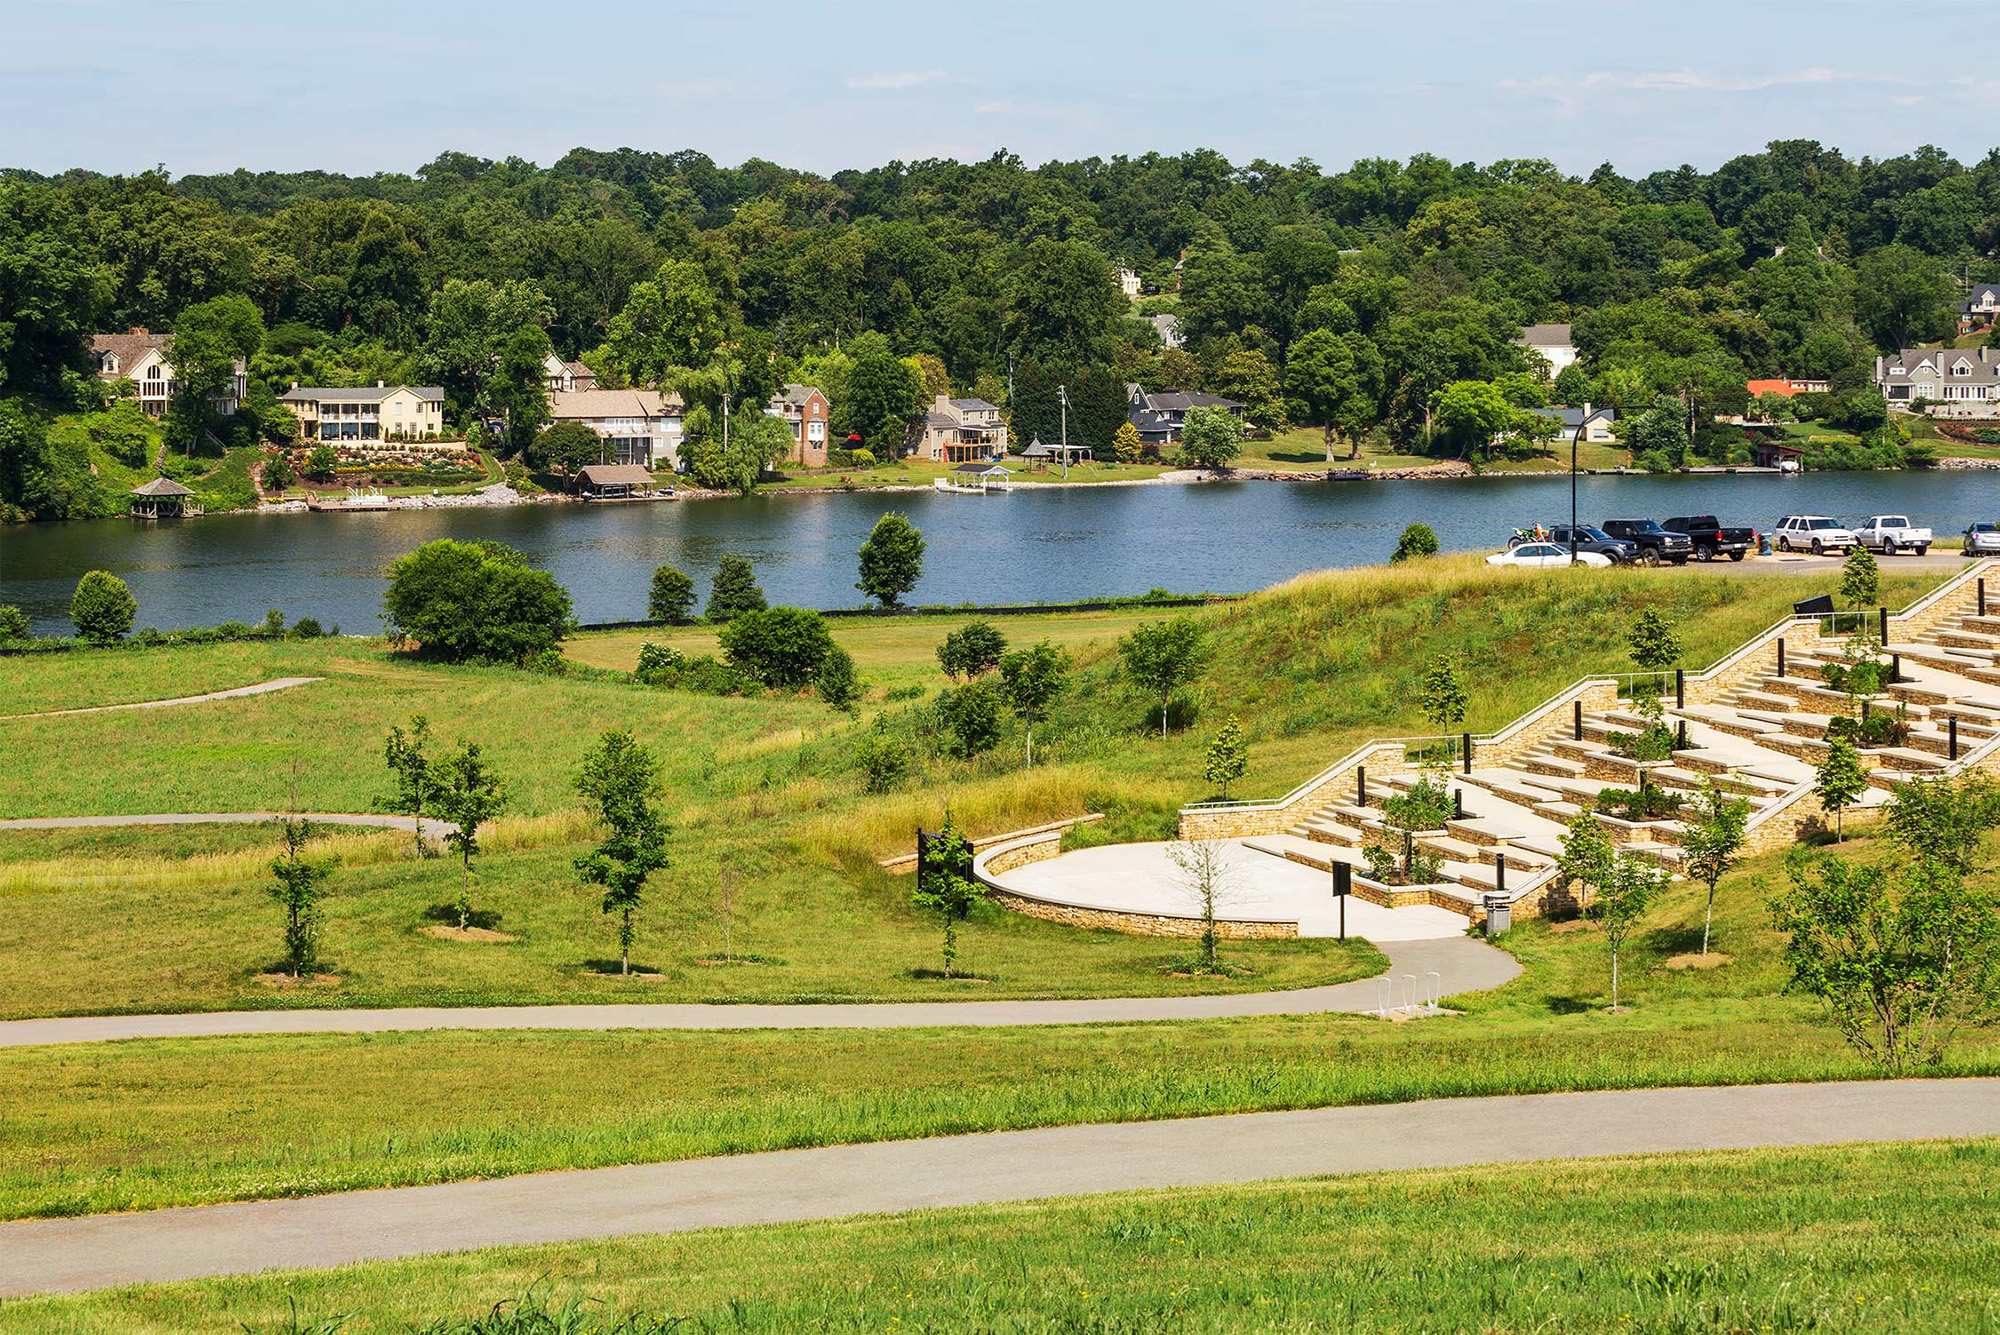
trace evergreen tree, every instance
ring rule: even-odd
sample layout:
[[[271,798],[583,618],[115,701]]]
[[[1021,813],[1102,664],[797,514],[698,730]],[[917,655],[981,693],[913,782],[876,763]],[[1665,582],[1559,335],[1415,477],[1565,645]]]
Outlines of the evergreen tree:
[[[689,623],[696,598],[695,586],[689,575],[670,565],[662,565],[655,570],[651,582],[648,601],[648,618],[671,625],[682,625]]]
[[[762,610],[767,606],[763,592],[756,582],[752,568],[747,559],[733,554],[725,554],[720,558],[705,612],[707,619],[714,622],[724,622],[748,612]]]
[[[1865,609],[1877,605],[1879,598],[1879,567],[1872,553],[1866,547],[1856,546],[1849,554],[1843,565],[1838,592],[1852,609]]]

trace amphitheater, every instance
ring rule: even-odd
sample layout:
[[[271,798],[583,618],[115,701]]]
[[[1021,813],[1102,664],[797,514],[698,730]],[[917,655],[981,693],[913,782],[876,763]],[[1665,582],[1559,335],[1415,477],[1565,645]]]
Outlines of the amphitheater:
[[[1812,790],[1831,724],[1852,709],[1850,698],[1827,685],[1827,671],[1859,636],[1877,640],[1894,673],[1867,707],[1890,712],[1903,724],[1896,744],[1860,749],[1870,786],[1857,807],[1879,806],[1898,784],[1987,766],[2000,751],[2000,585],[1989,616],[1983,564],[1972,565],[1901,612],[1838,618],[1797,615],[1767,629],[1704,671],[1673,673],[1662,682],[1664,718],[1679,742],[1669,759],[1645,762],[1622,755],[1611,739],[1647,726],[1629,696],[1632,677],[1586,677],[1490,736],[1384,739],[1363,744],[1276,800],[1197,804],[1180,811],[1181,839],[1219,841],[1229,890],[1217,910],[1223,932],[1236,937],[1326,936],[1344,930],[1379,941],[1456,935],[1503,906],[1512,921],[1568,906],[1570,889],[1555,872],[1570,821],[1588,809],[1620,848],[1677,869],[1686,826],[1676,818],[1629,820],[1594,808],[1601,791],[1651,786],[1691,796],[1711,781],[1748,802],[1747,851],[1781,849],[1829,819]],[[1186,884],[1162,842],[1062,851],[1060,829],[997,842],[977,856],[975,870],[997,901],[1027,914],[1078,925],[1187,936],[1201,928]],[[1434,768],[1446,753],[1456,813],[1439,828],[1405,833],[1386,823],[1382,803],[1423,779],[1418,753]],[[1392,886],[1368,877],[1367,846],[1403,849],[1406,840],[1435,859],[1435,880]],[[1331,890],[1336,863],[1351,867],[1348,903],[1337,905]]]

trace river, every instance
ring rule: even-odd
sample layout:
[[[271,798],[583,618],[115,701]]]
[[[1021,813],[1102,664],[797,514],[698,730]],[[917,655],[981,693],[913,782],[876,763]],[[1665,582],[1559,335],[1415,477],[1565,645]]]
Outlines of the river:
[[[1308,569],[1381,562],[1407,523],[1428,522],[1448,549],[1498,549],[1516,524],[1567,520],[1568,475],[1447,481],[1324,483],[1247,482],[1075,488],[1032,486],[983,498],[921,491],[758,495],[751,498],[602,506],[542,505],[351,514],[223,515],[148,524],[119,520],[0,527],[0,602],[23,605],[40,633],[68,633],[67,604],[77,579],[91,568],[109,570],[127,580],[140,604],[139,623],[165,629],[260,619],[269,607],[358,633],[379,630],[383,569],[392,558],[433,538],[492,539],[515,546],[568,587],[580,621],[643,617],[650,573],[663,562],[693,574],[704,595],[719,556],[728,551],[750,558],[771,601],[826,608],[857,605],[855,550],[884,511],[904,510],[928,538],[924,576],[911,601],[937,604],[1058,601],[1149,590],[1234,592],[1258,589]],[[2000,520],[2000,472],[1915,471],[1805,475],[1587,476],[1579,482],[1582,519],[1712,512],[1763,531],[1788,511],[1855,517],[1897,511],[1947,537],[1974,519]]]

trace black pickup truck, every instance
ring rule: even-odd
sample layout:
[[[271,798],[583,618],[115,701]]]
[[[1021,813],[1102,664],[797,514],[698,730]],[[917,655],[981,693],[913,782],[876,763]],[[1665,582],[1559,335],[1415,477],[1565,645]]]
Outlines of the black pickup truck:
[[[1757,536],[1753,528],[1724,528],[1713,514],[1667,518],[1662,524],[1666,530],[1686,535],[1691,542],[1694,556],[1702,561],[1711,561],[1723,554],[1733,561],[1740,561],[1758,546]]]
[[[1663,561],[1683,566],[1694,552],[1691,540],[1684,534],[1669,531],[1650,519],[1608,519],[1597,526],[1611,537],[1634,545],[1637,549],[1636,561],[1643,564],[1656,565]]]

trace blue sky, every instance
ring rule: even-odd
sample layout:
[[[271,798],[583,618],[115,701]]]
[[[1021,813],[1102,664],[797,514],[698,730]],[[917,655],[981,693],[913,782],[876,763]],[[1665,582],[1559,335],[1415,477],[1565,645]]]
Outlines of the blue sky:
[[[1004,146],[1030,160],[1213,147],[1237,161],[1310,157],[1326,166],[1429,150],[1457,160],[1545,157],[1580,173],[1606,158],[1633,175],[1687,161],[1706,168],[1776,137],[1814,138],[1857,155],[1889,156],[1931,141],[1970,161],[2000,142],[2000,36],[1989,7],[1947,0],[1901,9],[1842,1],[1346,0],[1337,3],[1025,0],[986,4],[760,0],[747,5],[347,0],[0,0],[0,165],[133,172],[163,162],[177,175],[235,167],[413,171],[443,148],[549,163],[573,146],[699,149],[730,165],[752,155],[821,172],[926,156],[983,157]]]

